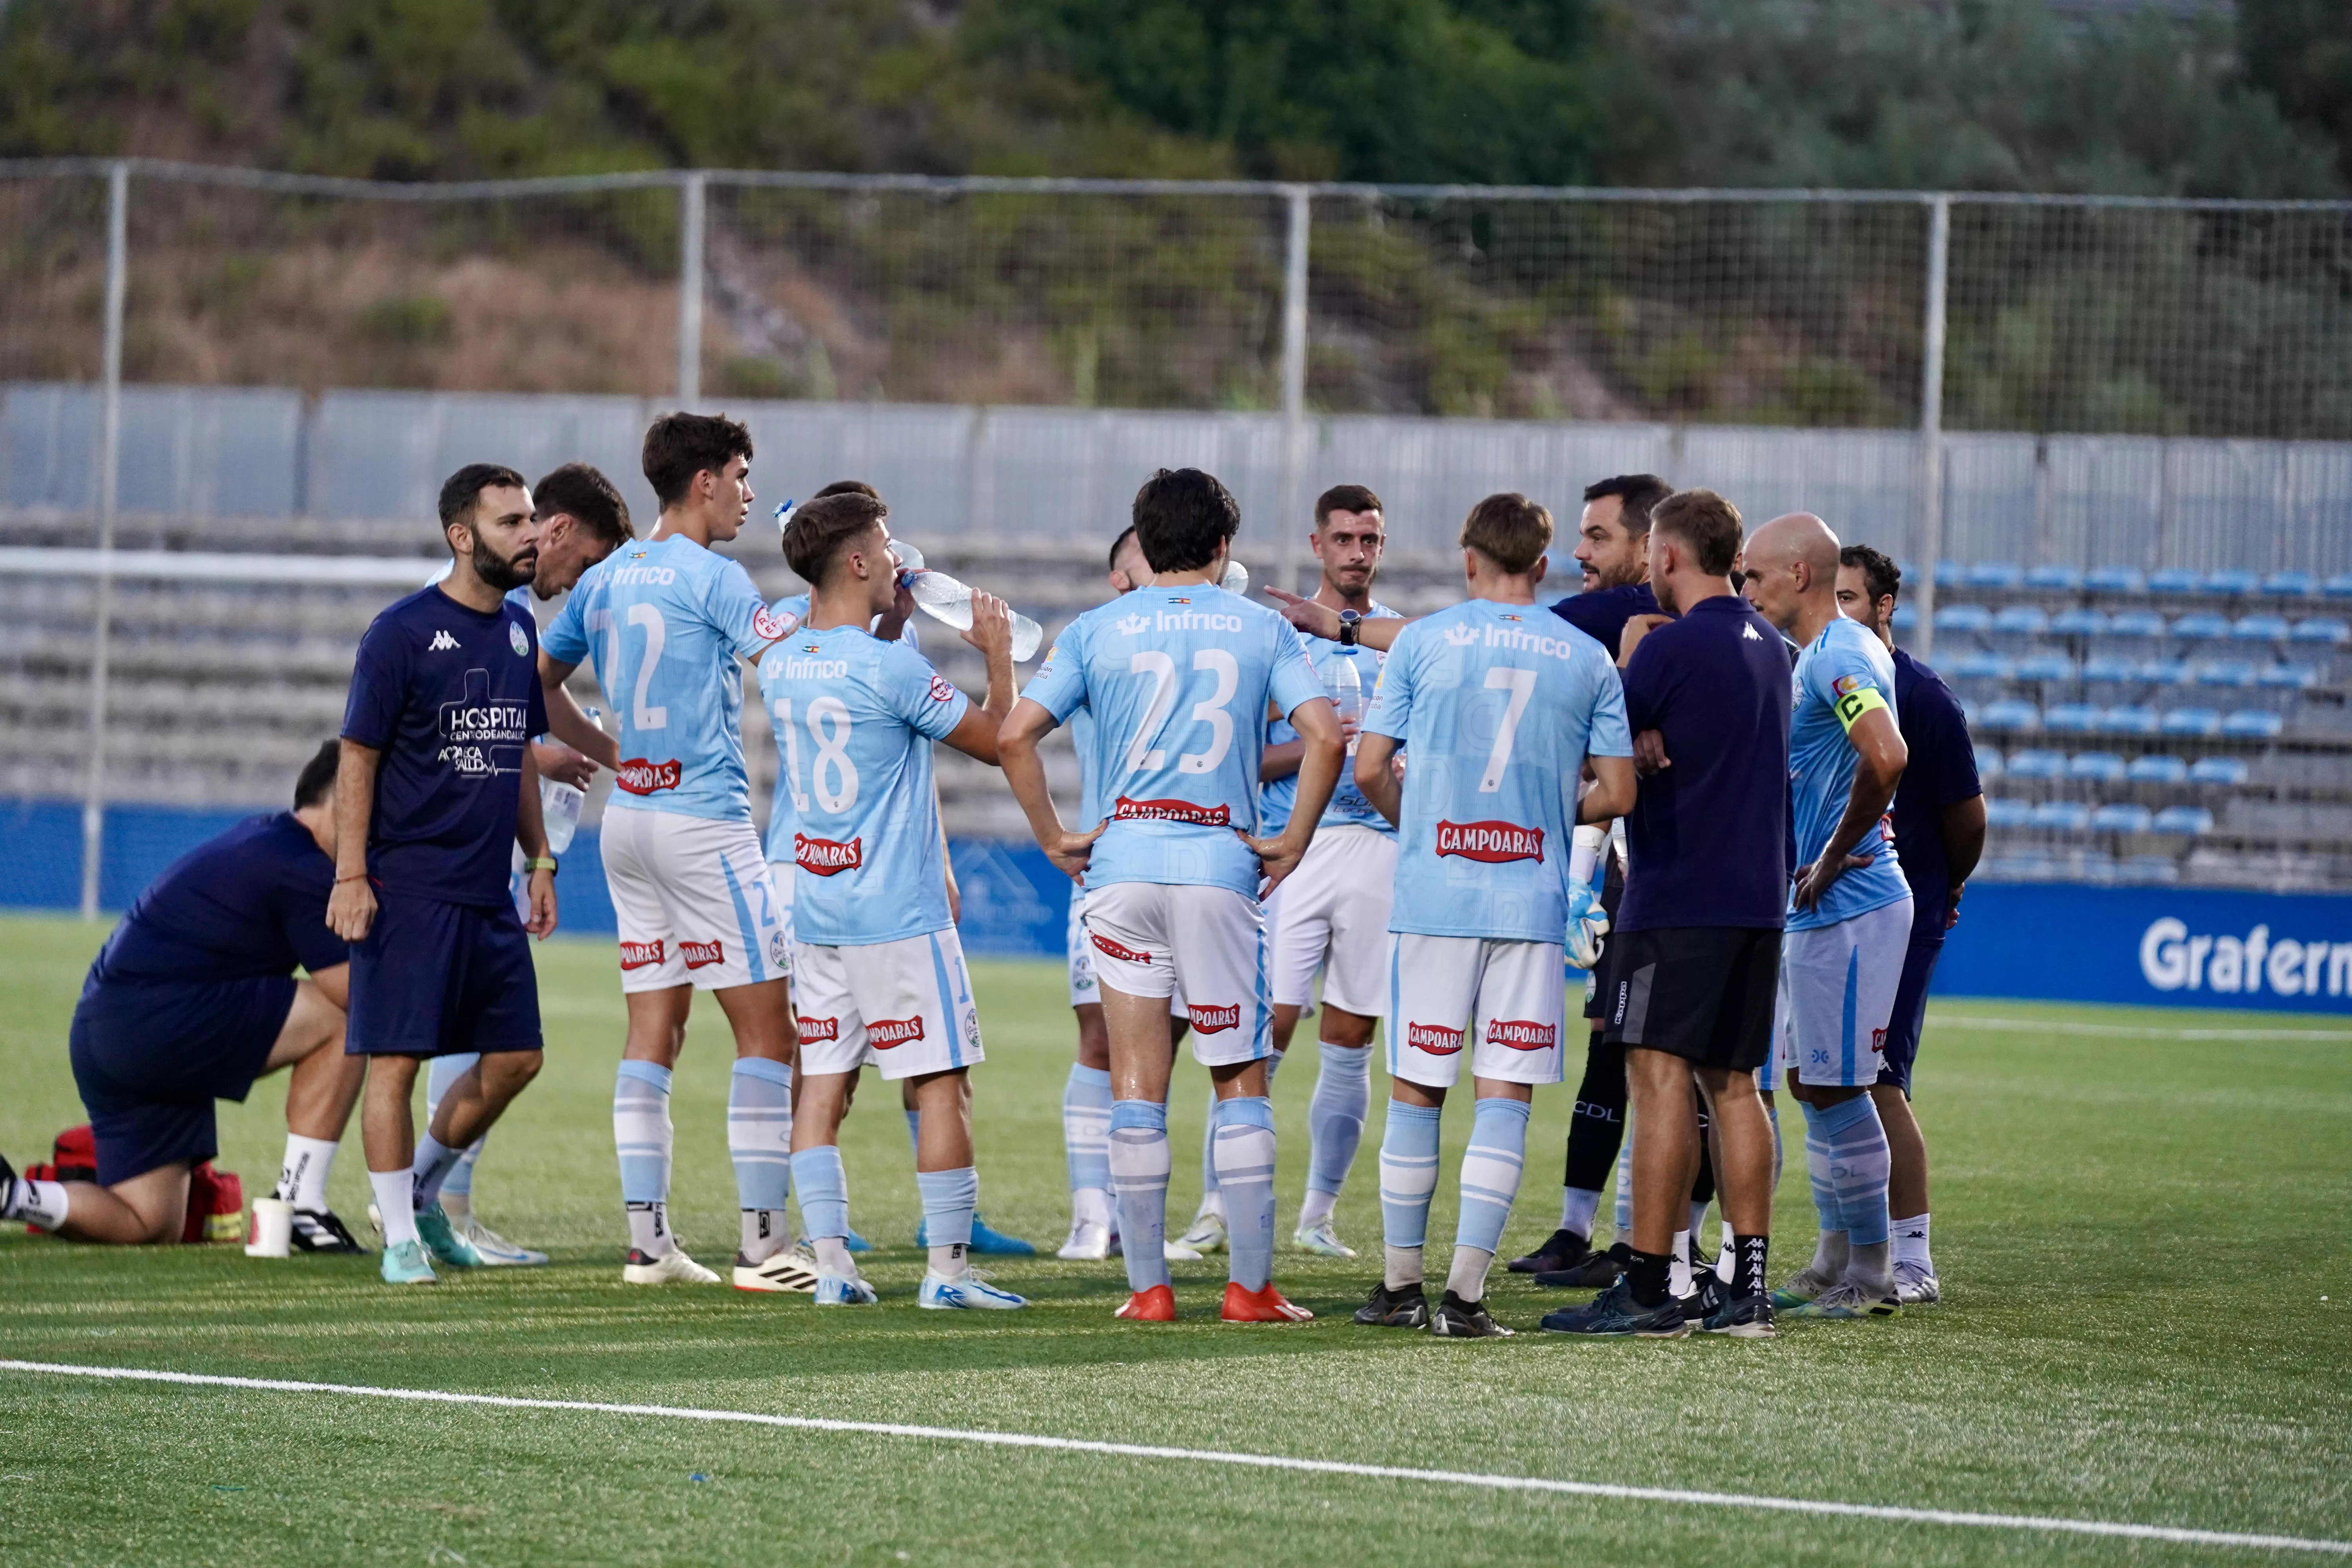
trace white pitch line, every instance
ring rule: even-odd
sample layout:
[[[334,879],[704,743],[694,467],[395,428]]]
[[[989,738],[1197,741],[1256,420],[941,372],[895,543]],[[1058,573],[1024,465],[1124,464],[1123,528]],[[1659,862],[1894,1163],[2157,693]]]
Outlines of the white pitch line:
[[[1960,1015],[1931,1012],[1926,1016],[1927,1024],[1964,1029],[1998,1029],[2029,1033],[2190,1040],[2303,1041],[2320,1043],[2352,1042],[2352,1031],[2282,1028],[2208,1028],[2115,1025],[2039,1020],[2024,1016]]]
[[[0,1371],[287,1393],[323,1394],[424,1403],[653,1417],[1200,1463],[1517,1491],[1952,1526],[2155,1541],[2199,1546],[2252,1548],[2352,1556],[2352,1542],[2042,1516],[1995,1514],[1439,1470],[1021,1434],[636,1404],[560,1400],[434,1390],[393,1388],[0,1359]]]

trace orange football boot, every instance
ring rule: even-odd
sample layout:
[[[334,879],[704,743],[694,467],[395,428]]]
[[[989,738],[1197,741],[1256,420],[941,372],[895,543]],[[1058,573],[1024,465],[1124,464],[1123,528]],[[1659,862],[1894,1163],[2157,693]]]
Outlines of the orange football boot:
[[[1223,1321],[1234,1322],[1299,1322],[1312,1320],[1313,1312],[1286,1301],[1270,1282],[1255,1293],[1234,1282],[1229,1281],[1223,1300],[1222,1314]]]
[[[1176,1321],[1177,1314],[1171,1288],[1165,1283],[1132,1294],[1128,1301],[1115,1312],[1115,1317],[1122,1320],[1153,1322],[1171,1322]]]

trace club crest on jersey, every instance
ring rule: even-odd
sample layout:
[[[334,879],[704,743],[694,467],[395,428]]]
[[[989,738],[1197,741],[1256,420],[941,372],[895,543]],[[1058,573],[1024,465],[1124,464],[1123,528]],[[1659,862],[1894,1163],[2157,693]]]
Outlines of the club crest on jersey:
[[[1230,809],[1224,804],[1211,807],[1176,799],[1136,800],[1120,795],[1115,802],[1114,820],[1154,820],[1178,822],[1204,826],[1230,826]]]
[[[1192,1028],[1198,1034],[1208,1035],[1237,1028],[1240,1021],[1239,1005],[1188,1005],[1187,1010]]]
[[[1107,955],[1125,962],[1147,963],[1150,962],[1150,953],[1130,949],[1114,940],[1097,932],[1089,931],[1088,939],[1092,945]]]
[[[818,876],[829,877],[862,867],[862,836],[846,843],[797,834],[794,837],[794,860],[799,868]]]
[[[530,652],[529,640],[520,625],[509,622],[509,641],[513,651],[518,657],[528,657]]]
[[[768,640],[777,640],[788,636],[798,624],[798,617],[787,613],[780,617],[765,605],[755,608],[751,622],[752,630],[756,636]]]
[[[677,788],[682,781],[682,764],[674,759],[658,762],[641,758],[624,760],[616,775],[616,787],[633,795],[645,795]]]
[[[835,1041],[838,1039],[838,1017],[816,1017],[803,1014],[798,1016],[798,1033],[802,1041]]]
[[[957,694],[957,689],[944,679],[935,674],[929,679],[929,695],[932,701],[943,703],[951,700]]]
[[[1462,1049],[1465,1031],[1442,1026],[1408,1021],[1408,1046],[1425,1053],[1439,1056],[1456,1054]]]
[[[1495,820],[1461,824],[1443,820],[1437,824],[1434,853],[1438,858],[1457,857],[1486,864],[1543,859],[1543,830]]]
[[[1444,635],[1448,645],[1456,647],[1467,647],[1476,642],[1481,635],[1476,627],[1461,625],[1445,627]]]
[[[1501,1045],[1516,1050],[1529,1051],[1551,1049],[1557,1042],[1557,1026],[1527,1020],[1489,1019],[1486,1034],[1486,1043]]]
[[[724,962],[722,942],[715,938],[708,942],[681,938],[678,947],[686,967],[690,970],[719,964]]]
[[[869,1022],[866,1026],[867,1044],[874,1049],[889,1049],[903,1044],[921,1040],[925,1037],[922,1017],[919,1015],[903,1019],[881,1019]]]
[[[621,969],[627,971],[662,963],[666,956],[664,941],[657,940],[648,942],[619,942],[619,962]]]
[[[1151,623],[1149,616],[1131,614],[1121,617],[1115,623],[1117,631],[1125,636],[1137,636],[1150,629]]]

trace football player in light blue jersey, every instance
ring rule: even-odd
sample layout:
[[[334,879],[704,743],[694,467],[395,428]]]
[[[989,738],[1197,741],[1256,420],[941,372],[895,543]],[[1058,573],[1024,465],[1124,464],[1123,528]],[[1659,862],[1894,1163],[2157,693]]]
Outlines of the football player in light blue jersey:
[[[977,595],[969,641],[988,658],[988,699],[979,710],[919,655],[866,629],[894,602],[898,574],[881,500],[854,490],[813,500],[792,517],[783,544],[793,571],[815,584],[807,625],[771,652],[760,670],[797,824],[792,843],[802,882],[796,908],[802,1084],[791,1161],[819,1271],[817,1305],[868,1304],[876,1294],[856,1274],[846,1244],[846,1192],[835,1136],[856,1072],[871,1059],[887,1079],[913,1082],[919,1112],[916,1158],[930,1262],[918,1299],[928,1309],[1005,1309],[1026,1303],[971,1274],[966,1260],[977,1194],[964,1073],[982,1058],[980,1026],[948,901],[931,761],[934,740],[994,764],[998,723],[1013,700],[1010,616],[1002,600]]]
[[[1813,1260],[1772,1298],[1794,1315],[1844,1319],[1891,1315],[1899,1309],[1891,1267],[1887,1193],[1890,1151],[1872,1095],[1906,954],[1913,910],[1886,814],[1908,757],[1896,720],[1894,664],[1882,641],[1865,626],[1843,616],[1835,595],[1840,542],[1819,517],[1792,513],[1759,529],[1746,547],[1744,591],[1758,611],[1798,645],[1790,737],[1791,804],[1798,867],[1782,953],[1780,1065],[1808,1121],[1807,1157],[1822,1231]]]
[[[1137,493],[1132,518],[1154,583],[1073,620],[1007,720],[1000,744],[1007,777],[1049,859],[1087,887],[1084,920],[1106,1010],[1114,1083],[1108,1159],[1118,1202],[1131,1298],[1118,1315],[1140,1321],[1174,1319],[1163,1250],[1169,1156],[1164,1108],[1171,1065],[1166,998],[1181,989],[1196,1055],[1218,1084],[1216,1166],[1227,1204],[1232,1273],[1223,1309],[1227,1321],[1296,1321],[1310,1315],[1284,1300],[1271,1283],[1275,1137],[1263,1064],[1272,1048],[1260,896],[1295,869],[1331,794],[1344,752],[1337,719],[1297,635],[1278,616],[1218,588],[1240,513],[1225,487],[1201,470],[1157,471]],[[1091,710],[1108,819],[1079,834],[1066,829],[1055,814],[1036,742],[1082,707]],[[1294,819],[1281,836],[1256,837],[1258,767],[1268,701],[1298,729],[1307,744]]]
[[[1535,605],[1553,529],[1546,509],[1509,492],[1486,498],[1471,510],[1461,534],[1468,602],[1410,624],[1392,643],[1375,705],[1363,724],[1354,770],[1359,787],[1399,828],[1387,978],[1387,1058],[1392,1083],[1380,1163],[1386,1266],[1356,1321],[1464,1338],[1507,1335],[1483,1307],[1484,1284],[1518,1184],[1533,1086],[1561,1081],[1564,1042],[1563,938],[1570,912],[1569,848],[1574,826],[1622,816],[1635,795],[1622,687],[1610,657],[1593,639]],[[1425,1303],[1423,1265],[1428,1208],[1437,1178],[1440,1114],[1468,1047],[1477,1106],[1463,1164],[1456,1243],[1445,1289],[1434,1312]],[[1589,760],[1596,783],[1579,801],[1579,784]],[[1409,762],[1401,785],[1391,766],[1402,747]]]
[[[530,584],[509,591],[506,601],[530,615],[533,598],[546,602],[572,588],[585,571],[635,536],[625,499],[600,471],[585,463],[570,463],[550,471],[530,489],[536,516],[541,523],[541,548]],[[544,1265],[546,1253],[510,1243],[479,1220],[470,1205],[476,1166],[487,1140],[487,1133],[466,1151],[442,1185],[442,1204],[454,1230],[472,1242],[486,1266]],[[586,791],[593,780],[595,763],[576,750],[550,737],[539,737],[530,743],[539,777]],[[433,1058],[426,1070],[425,1121],[432,1122],[441,1099],[479,1058],[474,1053]],[[528,894],[520,846],[513,853],[509,889],[520,919],[529,919]],[[428,581],[436,584],[450,573],[446,564]]]
[[[1384,994],[1389,904],[1396,858],[1394,828],[1363,796],[1344,767],[1307,858],[1266,904],[1275,1056],[1267,1063],[1269,1082],[1285,1058],[1300,1016],[1312,1008],[1316,973],[1323,972],[1318,1077],[1308,1106],[1309,1163],[1306,1193],[1293,1235],[1297,1244],[1324,1256],[1354,1257],[1333,1229],[1331,1213],[1357,1151],[1369,1108],[1369,1050]],[[1397,616],[1370,596],[1385,539],[1381,499],[1365,486],[1341,484],[1318,496],[1307,543],[1321,570],[1313,600],[1339,616],[1336,641],[1308,635],[1308,654],[1335,704],[1348,744],[1354,745],[1358,722],[1378,684],[1383,654],[1361,644],[1359,623]],[[1270,714],[1260,794],[1261,832],[1279,832],[1290,819],[1303,746],[1282,717]],[[1178,1244],[1206,1250],[1223,1241],[1223,1202],[1215,1179],[1211,1145],[1204,1137],[1202,1206]]]
[[[760,1267],[786,1247],[791,1067],[795,1052],[787,991],[789,945],[750,803],[740,726],[742,659],[753,662],[791,626],[772,613],[744,569],[709,548],[737,536],[751,501],[749,431],[727,418],[677,413],[657,418],[644,441],[644,469],[663,508],[652,534],[588,571],[541,641],[541,675],[555,734],[620,774],[604,817],[601,848],[619,928],[619,958],[629,1023],[613,1112],[631,1242],[623,1275],[626,1283],[719,1282],[678,1246],[666,1220],[671,1163],[670,1080],[696,987],[716,992],[738,1047],[729,1099],[729,1136],[743,1220],[737,1283],[761,1290]],[[583,658],[590,658],[619,730],[617,742],[585,717],[562,684]]]

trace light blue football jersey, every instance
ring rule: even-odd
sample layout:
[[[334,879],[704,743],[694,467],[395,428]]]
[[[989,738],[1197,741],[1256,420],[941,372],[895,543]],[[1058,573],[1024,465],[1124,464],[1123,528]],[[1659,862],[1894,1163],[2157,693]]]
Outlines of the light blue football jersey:
[[[792,627],[772,613],[742,566],[679,535],[665,539],[628,543],[585,573],[542,638],[542,647],[558,661],[574,665],[591,658],[616,728],[622,767],[607,808],[657,810],[709,819],[751,818],[740,729],[741,678],[735,659],[753,658]]]
[[[1268,700],[1285,715],[1324,693],[1298,636],[1280,616],[1212,584],[1143,587],[1084,614],[1066,626],[1024,693],[1064,722],[1083,708],[1091,711],[1097,803],[1110,826],[1095,844],[1085,884],[1091,889],[1123,881],[1225,887],[1255,898],[1262,876],[1257,860],[1234,831],[1257,832],[1258,773]]]
[[[1419,620],[1401,633],[1386,662],[1377,698],[1361,728],[1404,742],[1406,756],[1391,931],[1559,943],[1566,931],[1568,865],[1580,773],[1586,757],[1632,755],[1619,673],[1600,643],[1538,606],[1474,600]]]
[[[1341,660],[1352,660],[1360,681],[1363,707],[1367,713],[1377,690],[1385,653],[1358,645],[1352,647],[1309,635],[1303,637],[1310,659],[1328,695],[1335,665]],[[1395,831],[1355,785],[1351,762],[1346,764],[1318,828],[1361,825],[1390,835]],[[1279,833],[1288,823],[1296,798],[1297,777],[1296,772],[1260,786],[1262,834]],[[1269,746],[1297,741],[1297,731],[1283,719],[1269,719],[1265,743]],[[1398,613],[1375,601],[1366,619],[1397,618]]]
[[[940,826],[933,784],[932,743],[953,731],[971,704],[921,656],[898,643],[882,643],[859,626],[798,631],[771,650],[760,666],[761,690],[775,726],[782,781],[797,825],[789,849],[797,868],[793,903],[794,937],[803,943],[822,946],[866,945],[929,934],[950,927]]]
[[[793,858],[793,836],[796,829],[795,813],[785,773],[780,769],[772,795],[764,844],[766,858],[772,863],[791,862]],[[778,599],[770,609],[776,619],[797,626],[810,614],[810,595],[799,594]],[[898,641],[913,651],[920,653],[916,626],[917,616],[908,616]],[[768,712],[773,727],[774,709],[771,702]]]
[[[1792,868],[1812,864],[1835,831],[1850,800],[1858,761],[1838,709],[1841,700],[1872,690],[1885,705],[1891,721],[1897,721],[1893,658],[1875,634],[1840,615],[1800,653],[1792,676],[1793,707],[1790,733],[1790,788],[1796,857]],[[1874,856],[1871,865],[1840,875],[1812,910],[1798,910],[1791,900],[1786,930],[1796,931],[1831,925],[1891,904],[1909,895],[1897,859],[1891,819],[1884,815],[1874,831],[1865,833],[1854,852]]]

